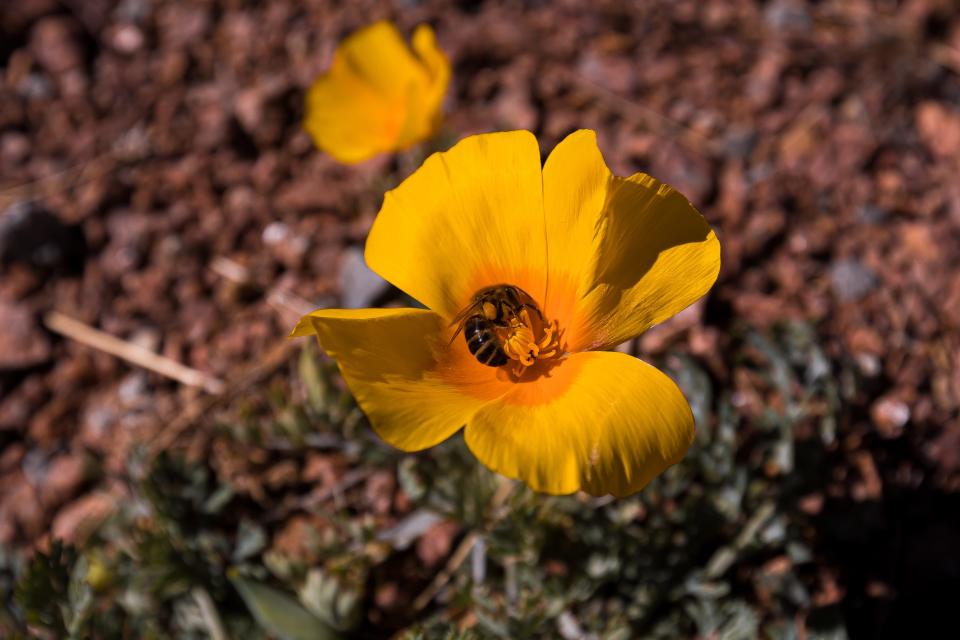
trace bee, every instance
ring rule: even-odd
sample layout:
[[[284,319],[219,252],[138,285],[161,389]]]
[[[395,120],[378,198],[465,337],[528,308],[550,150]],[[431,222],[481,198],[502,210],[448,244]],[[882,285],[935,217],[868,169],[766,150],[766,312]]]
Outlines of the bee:
[[[524,309],[530,310],[542,319],[542,314],[531,296],[520,288],[512,285],[500,284],[480,289],[473,297],[471,303],[454,318],[450,325],[459,325],[450,342],[452,343],[462,330],[469,350],[480,363],[492,367],[500,367],[510,360],[503,349],[503,337]]]

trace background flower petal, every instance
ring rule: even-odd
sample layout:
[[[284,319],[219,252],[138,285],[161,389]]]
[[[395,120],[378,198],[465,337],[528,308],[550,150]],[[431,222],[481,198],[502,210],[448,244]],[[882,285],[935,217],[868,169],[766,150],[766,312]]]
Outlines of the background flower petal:
[[[307,93],[304,127],[318,147],[341,162],[348,163],[360,162],[373,156],[393,149],[408,116],[406,107],[398,102],[387,102],[368,85],[335,61],[330,71],[316,81]]]
[[[464,393],[438,373],[438,354],[444,353],[448,338],[444,332],[445,324],[437,314],[421,309],[323,309],[302,317],[291,336],[317,335],[322,348],[337,361],[344,379],[379,436],[389,444],[406,451],[416,451],[436,445],[457,432],[487,400]]]
[[[545,163],[543,180],[550,269],[550,276],[545,313],[566,320],[568,346],[572,350],[609,348],[676,314],[705,294],[715,281],[720,269],[720,245],[713,231],[696,209],[678,192],[642,172],[625,179],[613,176],[602,159],[594,132],[582,130],[571,134],[556,147]]]
[[[671,379],[648,363],[617,352],[575,353],[553,370],[552,375],[521,385],[479,410],[466,426],[466,443],[479,460],[496,472],[523,481],[535,490],[553,494],[566,494],[582,489],[594,495],[612,494],[620,497],[638,491],[659,473],[680,460],[693,441],[694,421],[687,401]]]
[[[433,29],[427,25],[419,25],[414,32],[411,41],[412,47],[426,71],[427,83],[426,87],[416,86],[414,95],[410,96],[411,106],[411,114],[402,133],[398,144],[402,147],[430,136],[437,130],[442,120],[442,105],[451,76],[451,68],[448,58],[438,46]]]
[[[304,125],[318,146],[342,162],[359,162],[380,153],[404,148],[431,135],[441,120],[440,106],[450,77],[449,63],[436,45],[432,30],[424,25],[415,30],[411,49],[393,24],[382,21],[359,30],[344,40],[337,49],[330,69],[314,83],[307,95],[307,112]]]
[[[538,143],[530,132],[517,131],[474,136],[464,139],[448,151],[434,154],[396,189],[388,192],[367,240],[365,258],[372,269],[428,307],[448,318],[468,303],[470,296],[480,287],[506,282],[519,286],[541,301],[546,267],[541,172]]]
[[[337,49],[338,61],[342,64],[353,74],[378,91],[383,98],[390,100],[406,99],[411,83],[426,89],[430,84],[426,68],[410,48],[394,25],[386,21],[380,21],[357,31],[345,39]]]

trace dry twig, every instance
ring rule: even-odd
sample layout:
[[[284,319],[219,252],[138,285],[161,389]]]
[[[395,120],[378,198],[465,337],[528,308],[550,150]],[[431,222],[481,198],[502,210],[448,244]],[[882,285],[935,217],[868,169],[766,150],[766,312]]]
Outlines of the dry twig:
[[[142,367],[188,386],[199,387],[212,394],[222,394],[226,386],[223,381],[154,352],[142,346],[121,339],[94,328],[80,321],[56,311],[51,311],[44,318],[44,324],[52,331],[85,345],[117,357],[135,365]]]

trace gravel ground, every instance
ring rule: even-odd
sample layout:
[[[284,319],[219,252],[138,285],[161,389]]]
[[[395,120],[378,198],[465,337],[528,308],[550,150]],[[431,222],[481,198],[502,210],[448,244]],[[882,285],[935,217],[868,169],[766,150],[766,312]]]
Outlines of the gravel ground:
[[[394,294],[363,269],[358,254],[384,191],[419,165],[423,149],[346,168],[314,149],[301,127],[304,91],[329,62],[336,40],[375,18],[391,18],[407,33],[420,22],[430,22],[454,66],[443,141],[482,131],[521,128],[534,130],[545,152],[574,128],[594,128],[609,166],[620,176],[643,170],[681,189],[716,228],[724,250],[721,278],[708,299],[628,346],[644,358],[684,351],[702,363],[716,384],[731,390],[744,417],[759,415],[771,400],[730,352],[744,327],[765,332],[794,319],[812,324],[831,362],[848,363],[861,384],[829,448],[832,462],[806,506],[813,513],[845,513],[849,519],[819,531],[841,587],[819,594],[843,604],[867,634],[891,599],[911,606],[959,585],[957,496],[960,491],[960,126],[960,20],[948,0],[635,2],[506,2],[308,2],[21,0],[0,7],[0,484],[0,545],[23,549],[81,535],[82,525],[125,496],[127,460],[139,444],[213,456],[220,473],[255,499],[275,500],[292,479],[333,484],[348,471],[336,456],[315,454],[311,461],[259,460],[211,441],[211,425],[259,409],[266,388],[289,389],[297,346],[283,340],[300,312],[322,305],[384,303]],[[229,389],[218,396],[138,368],[50,329],[53,311],[203,373]],[[370,512],[388,514],[395,483],[390,473],[361,479]]]

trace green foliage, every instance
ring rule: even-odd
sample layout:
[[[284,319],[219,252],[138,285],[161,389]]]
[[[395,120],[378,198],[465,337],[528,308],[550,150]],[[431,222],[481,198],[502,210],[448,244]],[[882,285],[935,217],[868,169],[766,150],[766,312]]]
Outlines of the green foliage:
[[[71,546],[65,546],[59,541],[54,541],[48,553],[37,553],[29,563],[24,574],[15,589],[15,600],[24,613],[24,619],[27,624],[44,629],[58,637],[83,638],[94,601],[91,587],[87,582],[88,562]]]
[[[295,598],[278,590],[250,579],[237,575],[230,578],[251,612],[263,628],[275,634],[283,640],[334,640],[339,637],[334,630],[299,604]]]
[[[841,414],[840,390],[829,363],[808,326],[790,324],[771,336],[747,333],[739,357],[778,401],[763,409],[759,417],[746,424],[730,390],[715,390],[711,376],[695,360],[681,355],[670,358],[666,366],[690,399],[698,424],[697,442],[685,458],[638,494],[622,500],[540,496],[521,490],[509,501],[507,514],[495,524],[486,538],[485,559],[490,575],[480,587],[461,571],[456,594],[448,593],[449,602],[469,601],[477,618],[476,630],[485,638],[538,638],[567,626],[604,638],[751,637],[772,636],[799,611],[812,608],[804,574],[813,557],[802,535],[803,517],[790,508],[817,466],[806,459],[798,469],[796,427],[815,423],[822,440],[813,447],[821,451]],[[419,503],[466,521],[477,519],[471,506],[476,495],[481,505],[491,491],[473,478],[472,467],[461,460],[463,446],[454,439],[440,455],[407,459],[399,477]],[[757,588],[769,599],[763,610],[751,601]]]
[[[437,620],[433,620],[424,624],[419,624],[415,625],[403,634],[402,640],[478,640],[482,637],[473,629],[460,630],[453,623]]]
[[[537,495],[515,484],[505,493],[503,480],[479,466],[459,436],[427,452],[406,456],[379,443],[332,368],[311,346],[297,364],[298,392],[273,392],[267,410],[252,407],[237,425],[220,429],[216,436],[240,452],[271,450],[278,460],[296,460],[317,449],[335,453],[348,466],[335,499],[315,502],[310,487],[285,489],[268,510],[219,476],[215,466],[163,454],[148,464],[131,460],[133,499],[79,550],[56,543],[24,565],[0,554],[0,595],[16,591],[14,603],[0,610],[0,630],[13,637],[41,629],[52,637],[212,637],[221,631],[230,638],[402,637],[408,640],[475,640],[494,638],[588,637],[609,640],[698,637],[794,639],[798,613],[808,615],[808,637],[845,638],[842,618],[811,603],[814,553],[808,546],[806,518],[792,506],[813,487],[857,381],[844,364],[828,360],[811,327],[797,324],[766,334],[744,331],[727,366],[738,368],[748,386],[718,387],[714,372],[692,357],[673,354],[663,364],[690,399],[698,427],[696,443],[686,457],[638,494],[624,499]],[[407,605],[380,613],[374,594],[387,581],[396,581],[410,604],[443,566],[424,572],[417,565],[415,540],[443,519],[459,523],[456,541],[475,541],[464,562],[456,564],[428,606],[420,612]],[[406,513],[386,526],[363,507],[364,477],[389,470],[410,503]],[[296,512],[321,519],[324,526],[303,532],[304,556],[291,555],[272,547],[279,529]]]

